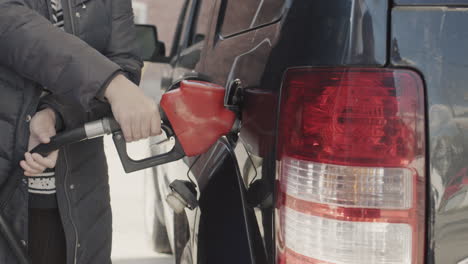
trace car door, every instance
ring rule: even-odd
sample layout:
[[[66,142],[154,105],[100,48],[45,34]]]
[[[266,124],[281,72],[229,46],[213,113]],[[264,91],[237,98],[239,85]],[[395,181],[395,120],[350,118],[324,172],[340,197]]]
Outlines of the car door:
[[[177,52],[173,62],[174,68],[172,75],[173,80],[175,81],[201,74],[201,54],[206,42],[209,31],[209,24],[211,21],[211,16],[215,2],[215,0],[190,0],[188,4],[188,9],[185,17],[184,26],[182,30],[179,44]]]
[[[153,96],[158,103],[163,93],[169,89],[173,83],[175,78],[179,78],[176,72],[191,72],[191,68],[178,66],[188,57],[184,51],[192,46],[189,40],[197,9],[197,1],[191,0],[181,0],[176,3],[171,3],[165,11],[169,12],[156,17],[159,11],[166,7],[161,4],[157,4],[158,12],[153,7],[149,13],[148,20],[142,22],[157,26],[155,39],[161,39],[166,46],[163,56],[154,57],[145,63],[145,72],[142,87],[148,95]],[[187,172],[188,168],[184,160],[164,166],[158,166],[146,171],[144,195],[145,199],[145,218],[147,235],[153,243],[153,248],[160,253],[172,253],[179,259],[184,248],[187,235],[184,228],[175,228],[179,225],[185,226],[186,221],[178,221],[184,218],[175,216],[172,210],[165,201],[170,192],[169,184],[175,180],[184,178],[184,174],[177,172],[183,171]],[[152,156],[168,152],[173,146],[169,141],[165,141],[165,134],[148,139]],[[163,33],[158,36],[158,31]],[[164,141],[166,144],[159,144]]]
[[[181,57],[189,55],[196,60],[180,60],[176,74],[179,78],[188,73],[187,69],[194,68],[190,74],[206,77],[211,82],[225,86],[228,90],[234,87],[235,79],[240,81],[244,97],[243,105],[238,113],[243,123],[239,134],[232,135],[219,140],[209,152],[200,156],[193,165],[192,172],[199,185],[200,197],[200,213],[194,222],[196,231],[192,251],[197,253],[196,263],[267,263],[269,257],[273,257],[273,201],[263,203],[266,199],[257,199],[248,196],[257,193],[256,188],[265,189],[266,193],[273,190],[275,165],[274,152],[276,113],[275,109],[277,99],[268,85],[269,77],[266,72],[270,54],[280,28],[280,21],[290,1],[278,0],[245,0],[241,1],[223,0],[214,2],[212,16],[203,17],[208,20],[209,29],[207,33],[200,33],[195,29],[192,34],[192,43],[181,53]],[[205,35],[202,43],[197,41],[200,35]]]
[[[256,205],[248,205],[249,188],[266,174],[270,177],[262,181],[271,189],[273,185],[274,171],[274,156],[273,158],[275,112],[273,108],[276,101],[275,97],[264,83],[266,65],[280,27],[279,23],[289,1],[279,0],[243,0],[241,4],[237,1],[193,0],[189,4],[177,54],[174,60],[173,80],[197,77],[229,88],[237,78],[241,81],[245,97],[245,103],[241,114],[244,124],[239,134],[244,144],[237,144],[237,133],[221,139],[206,153],[195,158],[189,158],[163,166],[167,184],[176,179],[186,179],[186,172],[190,170],[190,174],[198,185],[200,207],[193,211],[185,210],[191,237],[188,241],[184,233],[184,227],[175,222],[175,245],[184,245],[183,253],[180,258],[187,263],[267,263],[267,256],[273,256],[273,224],[272,204],[266,205],[264,210]],[[266,160],[269,164],[267,170],[261,170]]]
[[[176,35],[174,42],[173,51],[169,64],[171,67],[171,72],[165,76],[161,86],[163,90],[167,90],[173,84],[179,80],[191,78],[200,78],[206,80],[208,79],[197,72],[200,67],[201,52],[205,46],[206,41],[206,37],[208,33],[211,13],[215,4],[215,0],[188,0],[185,4],[182,17],[179,21],[180,26],[175,33]],[[185,214],[175,214],[166,202],[163,202],[164,216],[169,238],[171,242],[174,255],[177,263],[184,261],[188,263],[192,263],[191,259],[196,258],[196,250],[193,250],[195,255],[193,258],[191,248],[197,248],[187,244],[189,237],[195,237],[197,232],[196,223],[198,210],[193,211],[187,210]],[[189,170],[189,165],[195,159],[186,158],[156,168],[158,192],[164,200],[170,192],[169,184],[177,180],[187,180],[187,175],[190,175]],[[172,147],[168,145],[164,151],[155,146],[154,153],[166,152]]]

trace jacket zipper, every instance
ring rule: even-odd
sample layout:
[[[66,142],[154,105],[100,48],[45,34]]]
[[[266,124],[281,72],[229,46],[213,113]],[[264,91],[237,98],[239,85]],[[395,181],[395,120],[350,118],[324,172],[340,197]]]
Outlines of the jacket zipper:
[[[68,160],[66,151],[66,147],[61,149],[65,160],[65,170],[64,187],[64,191],[67,201],[69,218],[74,230],[75,234],[75,238],[74,259],[74,264],[78,263],[77,262],[77,252],[79,241],[78,231],[76,225],[73,220],[73,217],[71,207],[71,200],[67,191],[68,189],[68,179],[69,173]]]
[[[4,200],[0,202],[0,210],[3,211],[14,194],[15,188],[8,189],[6,188],[5,187],[6,195],[2,197],[6,198]],[[29,138],[28,134],[29,128],[29,124],[27,125],[22,124],[16,128],[19,130],[23,129],[23,132],[20,139],[25,140],[22,142],[28,142]],[[18,118],[18,122],[25,122],[24,119],[28,114],[32,112],[31,106],[26,109],[26,114],[23,118],[19,119]],[[19,137],[16,137],[15,140],[16,142],[20,142]],[[20,180],[22,181],[26,178],[23,175]],[[7,180],[3,183],[7,185],[8,185],[9,181]],[[17,149],[18,145],[15,145],[15,149]],[[13,170],[13,174],[14,172],[16,170]],[[19,170],[22,172],[22,169]],[[26,148],[27,150],[27,146],[26,144]],[[20,126],[25,126],[23,127]]]
[[[69,168],[66,147],[63,148],[63,154],[65,161],[65,170],[64,187],[64,191],[66,198],[68,206],[68,210],[69,218],[74,230],[75,234],[74,260],[73,264],[77,264],[77,253],[79,241],[79,237],[78,232],[76,225],[73,220],[73,217],[71,207],[71,200],[69,196],[68,189],[68,184]],[[70,0],[67,0],[69,15],[70,22],[72,34],[76,36],[75,22],[73,16],[73,11],[72,4]]]

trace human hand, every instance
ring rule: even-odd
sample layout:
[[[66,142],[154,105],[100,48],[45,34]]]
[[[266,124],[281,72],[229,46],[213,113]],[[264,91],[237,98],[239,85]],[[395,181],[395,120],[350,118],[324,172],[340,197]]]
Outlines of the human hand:
[[[155,102],[150,98],[144,94],[140,88],[130,81],[123,75],[118,74],[111,82],[107,88],[104,95],[109,102],[111,106],[114,117],[119,124],[123,132],[125,138],[127,142],[135,141],[146,138],[150,136],[155,136],[161,134],[161,119]]]
[[[41,143],[46,144],[50,142],[50,138],[56,134],[55,125],[56,120],[55,113],[52,109],[48,108],[36,113],[30,121],[30,136],[28,146],[29,151]],[[58,155],[58,150],[51,153],[46,157],[44,157],[36,153],[32,154],[28,152],[25,155],[25,160],[20,161],[20,165],[23,169],[26,176],[33,176],[42,173],[47,168],[53,168],[55,167]]]

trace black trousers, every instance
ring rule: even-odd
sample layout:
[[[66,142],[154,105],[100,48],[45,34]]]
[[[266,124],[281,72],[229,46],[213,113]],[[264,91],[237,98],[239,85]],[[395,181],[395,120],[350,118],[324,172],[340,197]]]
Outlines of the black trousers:
[[[58,209],[41,209],[29,208],[29,255],[32,261],[32,264],[66,264],[66,243],[63,228]]]

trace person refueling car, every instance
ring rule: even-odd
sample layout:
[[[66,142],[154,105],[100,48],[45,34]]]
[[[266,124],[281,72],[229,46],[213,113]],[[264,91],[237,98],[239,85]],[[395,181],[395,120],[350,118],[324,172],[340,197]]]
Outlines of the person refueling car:
[[[138,55],[131,0],[0,0],[0,127],[0,212],[13,228],[13,233],[20,239],[22,247],[27,250],[34,264],[75,264],[110,263],[112,225],[107,170],[102,138],[90,140],[67,146],[46,156],[26,152],[40,143],[48,143],[57,130],[67,130],[104,115],[94,107],[104,100],[110,104],[113,115],[119,124],[127,141],[133,141],[160,133],[160,119],[156,104],[137,87],[140,80],[142,62]],[[5,239],[0,238],[0,263],[11,264],[18,262]]]

